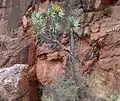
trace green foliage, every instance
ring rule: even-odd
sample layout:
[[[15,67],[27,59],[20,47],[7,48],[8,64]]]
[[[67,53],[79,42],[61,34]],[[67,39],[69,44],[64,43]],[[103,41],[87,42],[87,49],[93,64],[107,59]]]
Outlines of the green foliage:
[[[31,20],[32,24],[37,32],[40,32],[40,34],[43,33],[45,33],[45,30],[49,31],[47,30],[52,30],[56,32],[58,30],[60,30],[60,21],[64,15],[63,10],[59,7],[61,6],[59,6],[55,4],[56,5],[54,5],[50,8],[47,9],[43,12],[42,13],[38,12],[33,12],[31,16]]]
[[[79,87],[78,85],[77,87],[72,79],[62,80],[61,79],[58,81],[57,82],[55,85],[51,86],[51,90],[50,88],[48,92],[50,93],[43,93],[42,101],[73,101],[77,98],[77,94]],[[44,100],[47,99],[49,100]],[[47,88],[46,90],[48,90]]]
[[[79,32],[80,28],[79,20],[77,19],[73,16],[69,16],[68,19],[68,26],[71,32],[72,31],[73,31],[77,33]]]
[[[42,13],[38,12],[33,12],[31,16],[31,22],[33,26],[35,29],[35,30],[39,35],[44,34],[48,32],[52,34],[56,34],[67,29],[67,30],[76,32],[76,33],[78,32],[80,28],[79,29],[80,25],[79,22],[75,17],[71,16],[67,17],[62,9],[59,5],[55,4],[54,4],[49,8],[48,8],[43,12]]]
[[[117,97],[113,95],[111,98],[111,101],[117,101]]]
[[[43,95],[42,97],[42,101],[54,101],[53,96],[51,95],[47,96],[49,95]]]
[[[77,92],[79,87],[75,85],[74,81],[72,80],[74,79],[68,79],[64,81],[63,79],[61,82],[60,81],[58,88],[57,86],[55,90],[56,96],[60,99],[61,97],[61,101],[65,101],[68,100],[72,101],[76,99],[77,95]]]
[[[64,13],[60,6],[56,4],[55,3],[52,7],[51,12],[51,17],[55,18],[56,20],[59,16],[59,18],[63,18],[64,17]]]
[[[36,31],[40,33],[41,34],[45,33],[46,30],[45,27],[46,26],[44,22],[45,22],[45,19],[43,19],[44,15],[43,17],[43,13],[35,12],[33,12],[31,16],[31,22]]]

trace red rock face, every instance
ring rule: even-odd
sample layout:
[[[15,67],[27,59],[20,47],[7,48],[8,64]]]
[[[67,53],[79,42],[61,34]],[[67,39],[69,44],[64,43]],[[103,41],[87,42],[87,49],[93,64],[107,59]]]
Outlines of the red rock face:
[[[55,52],[51,53],[48,53],[46,57],[46,58],[43,59],[39,58],[37,59],[36,70],[37,77],[40,83],[41,82],[43,84],[51,84],[55,82],[59,76],[65,73],[64,66],[65,62],[64,64],[65,61],[63,57],[64,56],[60,56],[59,52]]]
[[[37,77],[40,83],[41,82],[43,84],[51,84],[55,82],[60,75],[61,74],[65,72],[63,68],[63,63],[59,60],[52,60],[54,61],[50,60],[42,60],[38,59],[37,62],[36,70],[37,76]]]
[[[114,3],[117,3],[117,0],[95,0],[94,5],[95,10],[96,9],[100,9],[107,6],[114,5]]]
[[[35,70],[36,68],[36,64],[35,66],[36,62],[36,48],[35,44],[36,40],[34,35],[32,29],[29,29],[27,32],[29,40],[28,38],[29,48],[28,54],[29,52],[28,57],[28,67],[29,65],[27,77],[28,83],[29,94],[28,95],[28,101],[36,101],[37,99],[37,89],[39,84],[37,79]]]
[[[117,2],[117,0],[102,0],[103,5],[107,5],[105,6],[111,5]]]
[[[34,37],[31,37],[29,40],[29,48],[28,61],[29,66],[33,66],[35,64],[36,58],[36,50],[35,41]]]
[[[119,76],[120,57],[120,28],[119,26],[120,20],[116,19],[120,16],[120,13],[118,13],[120,9],[120,7],[114,7],[113,9],[113,13],[111,18],[109,18],[102,20],[99,22],[98,22],[100,26],[96,28],[97,27],[93,27],[97,25],[94,24],[92,28],[91,33],[92,31],[90,39],[87,40],[95,40],[96,44],[97,43],[97,41],[100,46],[99,55],[99,59],[95,62],[93,64],[94,58],[91,56],[95,53],[92,51],[92,54],[90,50],[94,47],[91,47],[88,43],[88,41],[84,40],[81,42],[82,46],[81,53],[81,58],[83,61],[83,69],[86,70],[88,69],[89,71],[92,67],[92,71],[94,71],[96,72],[95,76],[96,78],[99,74],[100,80],[99,78],[95,80],[97,83],[98,81],[102,88],[110,88],[102,92],[107,92],[107,94],[111,95],[111,91],[114,91],[120,85],[118,85],[120,81],[119,77],[120,75]],[[99,86],[95,86],[97,87],[93,87],[93,89],[99,88]],[[92,72],[91,75],[94,75],[94,72]],[[101,23],[100,25],[100,22],[104,22],[105,23]],[[87,57],[88,59],[85,58]],[[93,77],[92,79],[94,80]]]

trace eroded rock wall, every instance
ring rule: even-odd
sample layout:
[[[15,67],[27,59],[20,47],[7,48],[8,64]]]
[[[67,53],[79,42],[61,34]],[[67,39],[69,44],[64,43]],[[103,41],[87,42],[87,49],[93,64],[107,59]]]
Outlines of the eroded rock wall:
[[[39,48],[35,46],[36,42],[35,35],[34,37],[34,33],[35,32],[30,29],[26,32],[26,36],[24,36],[23,29],[22,31],[20,26],[19,29],[16,28],[19,23],[21,17],[26,8],[27,1],[21,0],[20,1],[12,0],[8,1],[6,0],[7,4],[7,9],[3,2],[4,1],[0,2],[1,9],[0,10],[0,19],[1,17],[0,24],[0,68],[8,67],[13,65],[17,63],[24,64],[28,64],[29,68],[28,69],[28,76],[24,78],[27,79],[29,88],[27,89],[31,92],[27,95],[29,95],[29,98],[25,98],[28,100],[22,100],[25,101],[36,101],[36,96],[37,88],[42,82],[43,86],[45,84],[49,84],[54,83],[57,78],[58,77],[64,73],[66,61],[66,56],[60,51],[54,51],[49,48],[49,44],[48,46],[44,44],[40,47]],[[108,99],[113,92],[113,90],[119,89],[119,74],[120,70],[119,66],[120,66],[119,60],[120,56],[119,47],[120,42],[119,37],[120,37],[119,33],[120,31],[119,27],[120,22],[119,19],[120,15],[119,13],[120,9],[119,7],[115,7],[114,6],[113,11],[112,17],[103,19],[95,23],[91,26],[90,27],[90,38],[86,38],[79,41],[81,44],[80,49],[81,59],[80,66],[79,66],[81,70],[82,67],[83,73],[83,74],[88,75],[89,75],[88,80],[89,88],[91,95],[98,97]],[[107,5],[111,4],[111,0],[105,0],[106,4]],[[101,1],[100,0],[100,5],[98,5],[98,9],[101,4],[102,0]],[[98,0],[95,2],[98,4]],[[28,0],[28,4],[29,4],[29,0]],[[24,5],[24,7],[22,6],[20,5]],[[95,55],[99,55],[98,57]],[[13,29],[14,27],[14,30],[10,30]],[[24,87],[24,82],[23,85]]]
[[[25,8],[23,7],[26,7],[26,1],[25,3],[21,2],[25,0],[19,1],[21,0],[16,1],[10,0],[2,0],[0,3],[1,6],[0,11],[0,59],[1,63],[0,64],[0,69],[1,67],[10,66],[16,63],[27,63],[28,48],[28,44],[27,39],[22,39],[23,30],[22,32],[21,28],[18,28],[19,22],[22,20],[20,20],[24,11],[25,11]],[[17,10],[18,9],[20,10]]]
[[[120,30],[119,25],[120,27],[120,21],[119,19],[120,15],[119,13],[120,7],[116,6],[117,7],[112,7],[113,12],[111,17],[109,18],[102,19],[94,24],[93,25],[94,27],[91,27],[91,34],[90,39],[82,41],[83,46],[81,51],[83,60],[83,68],[86,68],[83,70],[87,70],[89,71],[91,69],[93,71],[90,76],[90,89],[92,89],[93,93],[93,95],[102,96],[103,98],[106,97],[110,97],[110,95],[116,90],[118,91],[117,93],[119,94],[119,74],[119,65],[120,67],[119,58],[120,58],[119,55],[120,54],[119,50],[120,34],[119,36]],[[93,44],[95,40],[95,44],[96,42],[99,47],[99,50],[92,46],[92,48],[88,40],[92,41],[93,39]],[[95,51],[99,52],[99,57],[97,61],[94,61],[94,59],[93,55]],[[90,50],[92,50],[93,53],[92,54]],[[98,27],[95,27],[96,25]],[[98,25],[99,22],[99,27]]]

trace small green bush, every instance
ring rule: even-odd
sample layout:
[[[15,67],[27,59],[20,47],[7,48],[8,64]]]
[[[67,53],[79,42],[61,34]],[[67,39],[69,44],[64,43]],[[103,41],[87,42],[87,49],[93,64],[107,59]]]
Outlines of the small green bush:
[[[117,97],[113,95],[114,96],[112,96],[110,101],[117,101]]]
[[[73,31],[77,33],[79,31],[80,27],[79,20],[78,20],[73,16],[67,16],[64,11],[59,5],[55,4],[52,5],[52,6],[48,8],[43,12],[42,13],[38,12],[33,12],[31,16],[31,22],[38,36],[44,34],[52,33],[50,34],[54,35],[60,33],[66,30],[66,29],[70,31],[69,32]]]
[[[48,89],[45,89],[43,94],[42,101],[74,101],[77,97],[78,95],[77,94],[79,87],[80,86],[75,85],[75,83],[72,79],[68,79],[64,80],[59,79],[56,84],[55,84],[50,87],[49,88],[51,89],[46,88]]]

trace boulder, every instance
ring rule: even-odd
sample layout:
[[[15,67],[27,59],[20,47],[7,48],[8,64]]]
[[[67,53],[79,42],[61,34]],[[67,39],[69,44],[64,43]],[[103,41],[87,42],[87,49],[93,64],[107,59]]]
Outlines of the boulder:
[[[10,101],[17,100],[17,101],[24,95],[28,92],[27,89],[27,85],[25,85],[25,83],[27,84],[25,80],[23,80],[23,78],[26,72],[26,70],[28,66],[24,64],[16,64],[10,67],[0,69],[0,101]],[[22,86],[24,82],[24,87],[26,88],[22,89]]]

